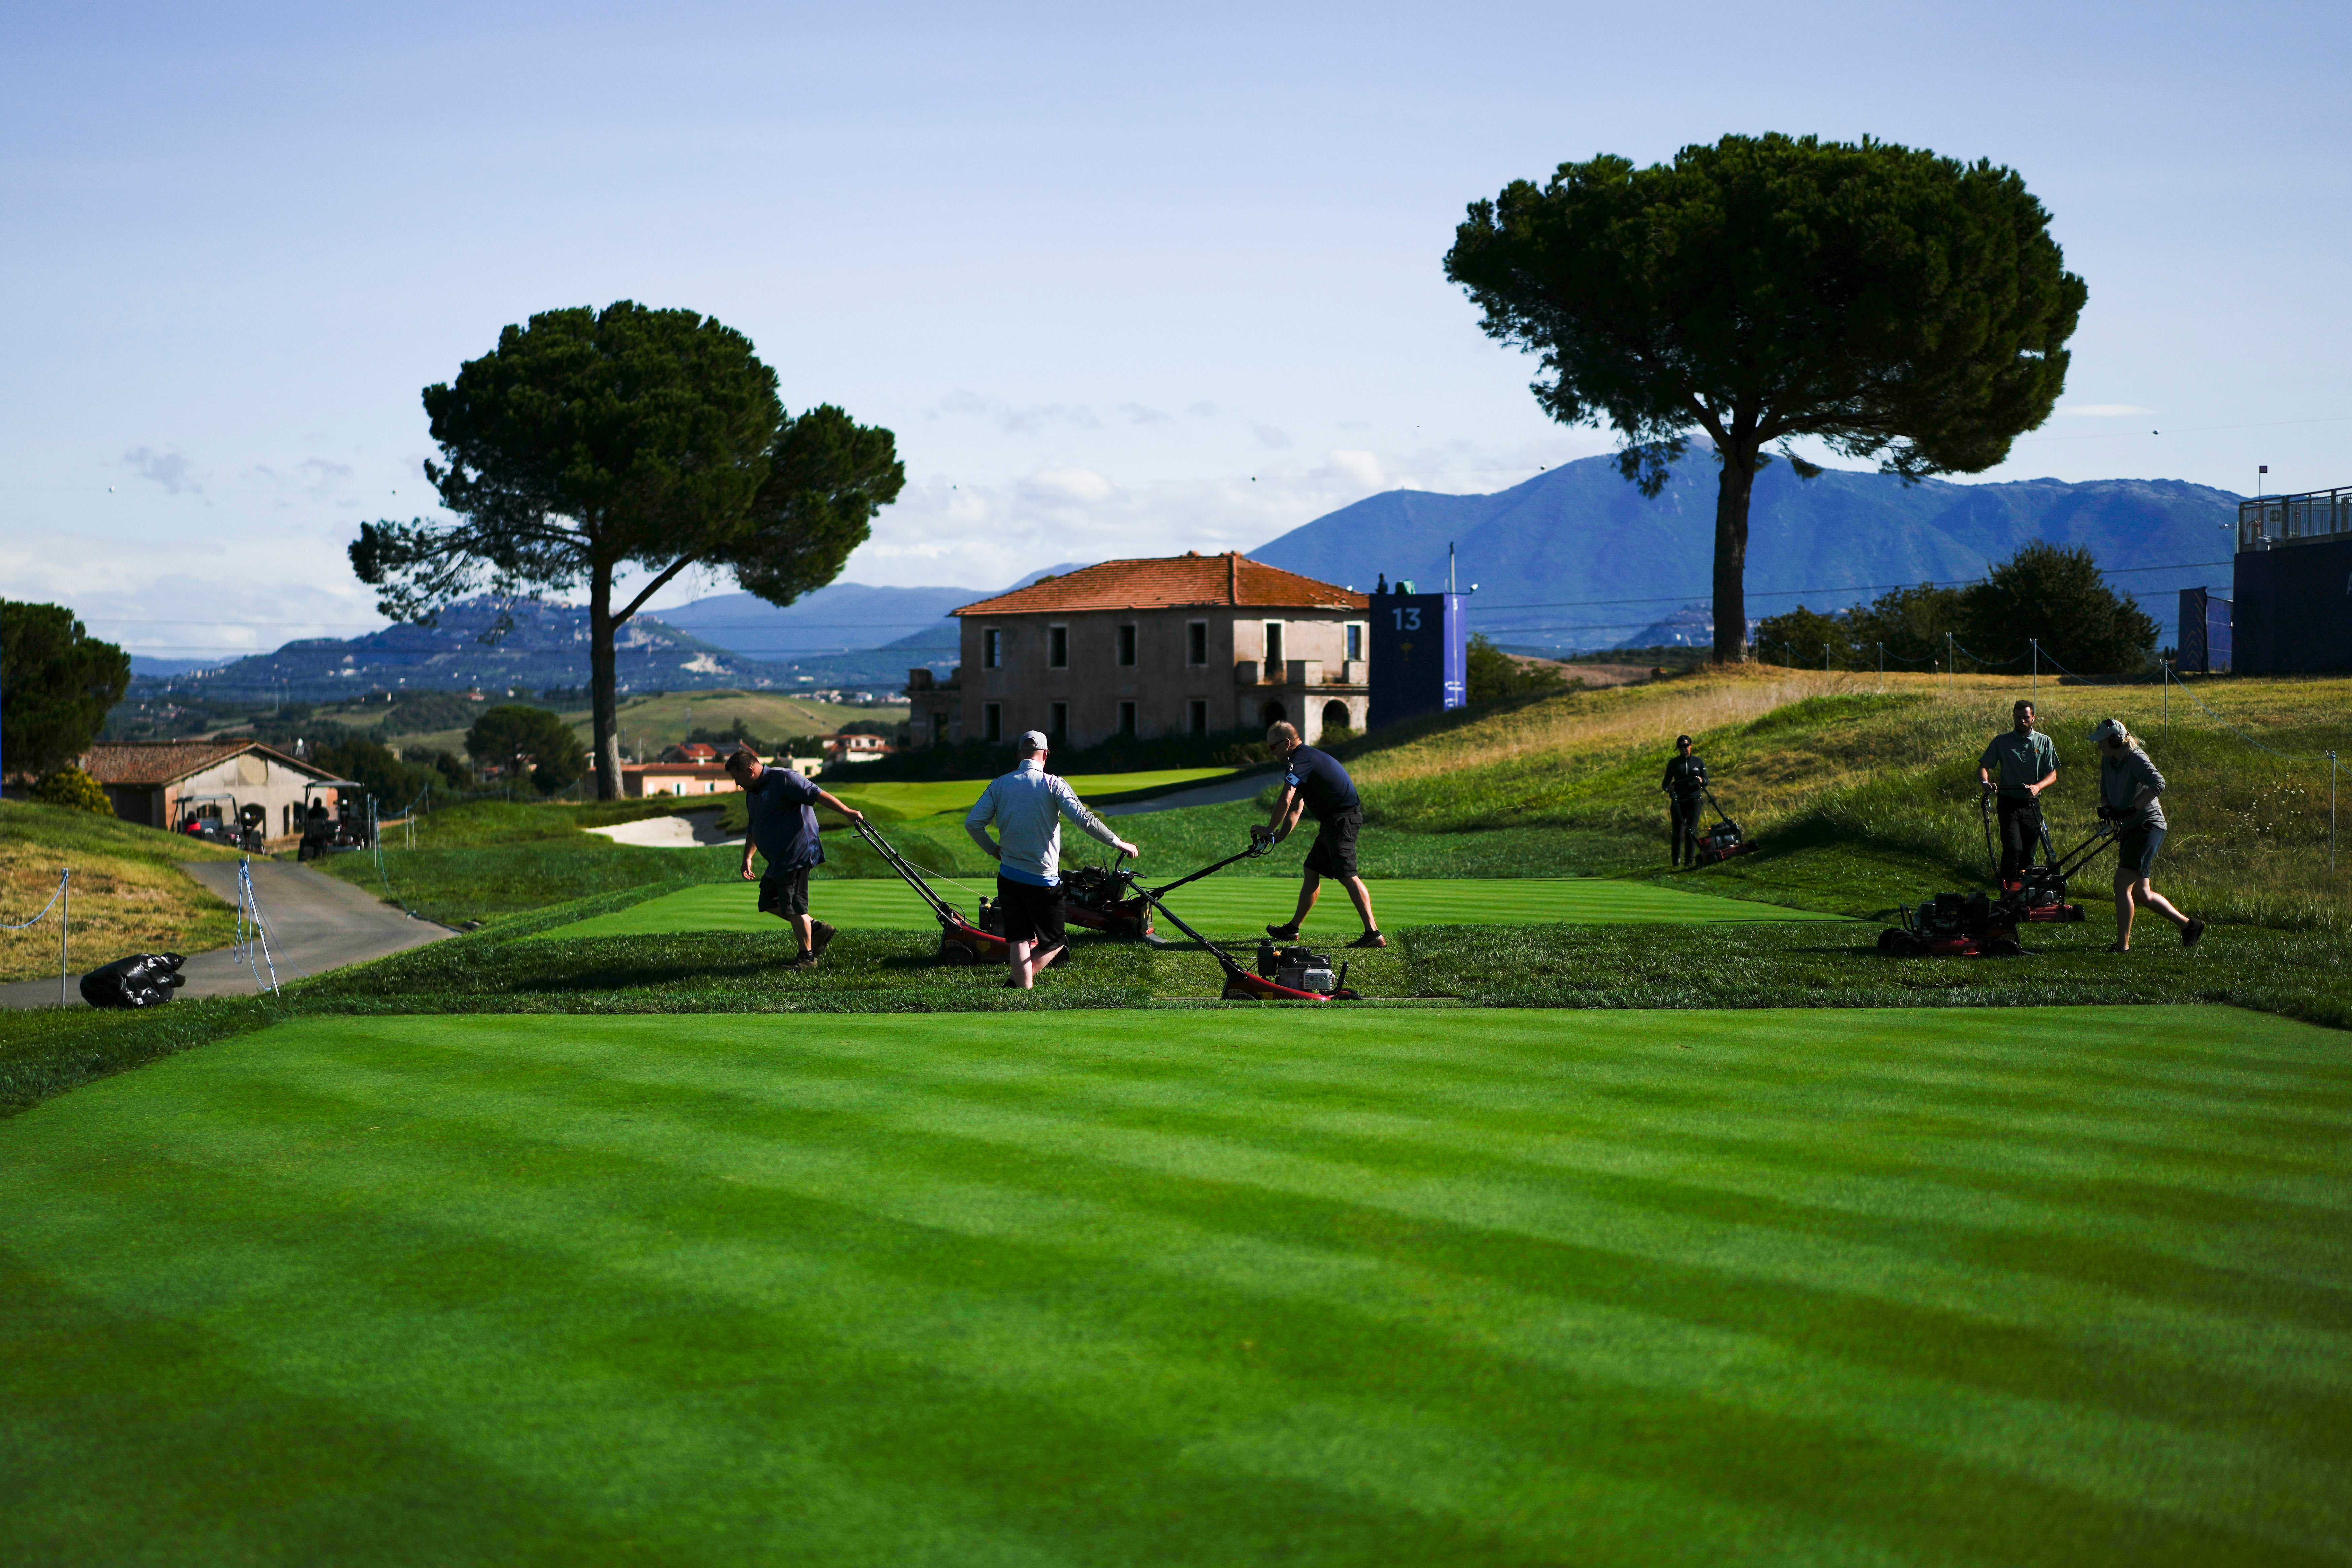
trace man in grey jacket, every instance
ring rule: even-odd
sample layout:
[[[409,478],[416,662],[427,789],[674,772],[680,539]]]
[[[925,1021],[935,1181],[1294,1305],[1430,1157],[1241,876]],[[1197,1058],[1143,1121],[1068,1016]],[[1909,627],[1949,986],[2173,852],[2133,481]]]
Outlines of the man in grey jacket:
[[[2205,921],[2187,916],[2151,887],[2151,870],[2167,834],[2168,823],[2159,798],[2167,785],[2137,741],[2120,720],[2110,718],[2095,727],[2091,737],[2101,755],[2101,802],[2097,816],[2112,824],[2118,836],[2118,864],[2114,883],[2118,933],[2109,951],[2120,952],[2129,951],[2136,906],[2150,909],[2179,928],[2184,946],[2195,946],[2204,933]]]
[[[1046,735],[1033,729],[1019,738],[1020,766],[993,781],[967,816],[965,828],[981,848],[999,862],[996,906],[1003,915],[1012,972],[1007,988],[1033,989],[1034,978],[1066,948],[1058,869],[1060,819],[1065,816],[1096,839],[1135,858],[1139,847],[1120,838],[1083,805],[1066,781],[1044,771],[1049,749]],[[986,828],[993,823],[1003,843],[991,840]]]

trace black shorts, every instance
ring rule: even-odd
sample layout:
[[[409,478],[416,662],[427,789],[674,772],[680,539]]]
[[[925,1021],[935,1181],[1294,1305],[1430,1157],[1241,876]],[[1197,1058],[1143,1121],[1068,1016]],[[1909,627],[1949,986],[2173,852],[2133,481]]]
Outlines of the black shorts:
[[[2143,825],[2126,830],[2121,836],[2118,847],[2119,869],[2129,874],[2136,880],[2148,879],[2168,832],[2164,827]]]
[[[784,917],[804,916],[809,912],[808,868],[769,872],[761,881],[758,906],[759,911]]]
[[[1306,868],[1328,877],[1343,879],[1357,875],[1357,841],[1363,819],[1360,809],[1341,813],[1322,822],[1318,837],[1303,861]]]
[[[1060,887],[1045,888],[1010,879],[1000,874],[997,880],[996,906],[1002,919],[1003,934],[1008,942],[1035,942],[1048,947],[1066,942],[1063,890]]]

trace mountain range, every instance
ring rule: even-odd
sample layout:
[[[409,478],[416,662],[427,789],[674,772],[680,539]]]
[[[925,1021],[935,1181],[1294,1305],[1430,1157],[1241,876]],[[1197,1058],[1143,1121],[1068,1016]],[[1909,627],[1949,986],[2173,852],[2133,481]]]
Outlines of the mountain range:
[[[1385,491],[1312,521],[1250,552],[1255,560],[1367,590],[1383,574],[1430,592],[1444,587],[1451,543],[1457,584],[1477,586],[1469,624],[1498,643],[1539,652],[1644,646],[1707,637],[1717,469],[1710,453],[1696,450],[1677,466],[1659,497],[1645,500],[1605,456],[1574,461],[1494,495],[1457,496],[1410,490]],[[2031,540],[2088,548],[2117,590],[2132,593],[2171,635],[2179,587],[2227,584],[2237,496],[2214,488],[2170,480],[2027,481],[1966,485],[1837,469],[1802,480],[1782,461],[1760,472],[1752,495],[1747,574],[1748,615],[1759,617],[1798,605],[1827,613],[1869,598],[1888,586],[1973,580]]]
[[[1710,453],[1696,450],[1675,468],[1660,496],[1644,499],[1605,456],[1568,463],[1496,494],[1462,496],[1402,489],[1381,493],[1303,525],[1249,552],[1257,561],[1360,589],[1400,578],[1426,592],[1444,586],[1449,563],[1470,600],[1470,626],[1504,647],[1537,654],[1708,641],[1717,470]],[[1835,469],[1804,480],[1779,461],[1759,474],[1752,500],[1747,579],[1751,618],[1803,605],[1829,613],[1895,585],[1972,581],[2031,540],[2088,548],[2114,585],[2137,596],[2172,641],[2179,588],[2227,583],[2237,495],[2175,480],[2023,481],[1967,485]],[[917,665],[943,672],[958,663],[958,630],[945,612],[1001,590],[938,586],[892,588],[842,582],[779,608],[743,592],[713,595],[633,620],[620,634],[619,677],[625,690],[897,685]],[[242,697],[277,695],[304,700],[400,687],[532,690],[586,683],[585,611],[534,600],[512,606],[516,626],[494,644],[482,640],[500,612],[489,600],[454,605],[433,628],[399,625],[353,639],[310,639],[195,674],[141,670],[137,679]],[[1082,563],[1064,562],[1024,576],[1013,588]]]

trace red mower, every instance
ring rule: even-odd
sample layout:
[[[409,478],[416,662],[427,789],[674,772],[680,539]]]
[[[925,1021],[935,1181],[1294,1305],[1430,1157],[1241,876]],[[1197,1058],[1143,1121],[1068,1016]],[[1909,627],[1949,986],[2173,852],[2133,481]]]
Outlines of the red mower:
[[[1724,812],[1710,791],[1703,791],[1704,795],[1716,816],[1717,822],[1697,837],[1695,859],[1697,865],[1710,865],[1753,850],[1755,846],[1746,840],[1740,826]]]
[[[2024,867],[2016,879],[2002,883],[1999,896],[1949,892],[1935,894],[1917,907],[1898,906],[1903,924],[1882,931],[1878,943],[1880,952],[1898,956],[2011,957],[2024,953],[2017,928],[2028,924],[2080,922],[2084,910],[2068,898],[2068,879],[2082,871],[2116,834],[2104,821],[2090,837],[2061,858],[2054,853],[2045,822],[2042,827],[2042,864]],[[1979,796],[1989,855],[1993,854],[1990,796]],[[1991,868],[1998,880],[2000,865],[1995,855]]]
[[[1212,874],[1243,859],[1262,856],[1271,851],[1272,839],[1255,835],[1249,848],[1153,889],[1149,897],[1136,883],[1136,872],[1121,852],[1108,868],[1088,865],[1066,878],[1065,920],[1067,924],[1113,936],[1132,937],[1158,943],[1151,923],[1152,899]]]
[[[1138,893],[1169,919],[1175,927],[1208,951],[1224,972],[1222,999],[1315,1002],[1360,1000],[1360,994],[1345,986],[1348,964],[1341,963],[1334,972],[1331,959],[1300,945],[1278,945],[1270,940],[1259,941],[1255,972],[1245,968],[1221,947],[1196,931],[1159,900],[1161,891],[1138,888]],[[1255,837],[1253,849],[1244,855],[1265,852]]]

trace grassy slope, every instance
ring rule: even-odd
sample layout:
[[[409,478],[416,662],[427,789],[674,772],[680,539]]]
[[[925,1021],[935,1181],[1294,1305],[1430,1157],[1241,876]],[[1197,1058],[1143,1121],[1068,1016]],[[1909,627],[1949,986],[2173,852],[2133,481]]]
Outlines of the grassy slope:
[[[1061,1015],[1050,1030],[991,1019],[317,1019],[174,1060],[0,1126],[0,1443],[12,1458],[0,1518],[14,1560],[47,1563],[1369,1563],[2294,1564],[2336,1561],[2352,1531],[2352,1442],[2338,1352],[2352,1271],[2339,1205],[2352,1166],[2352,1065],[2344,1037],[2244,1014],[2021,1014],[1991,1032],[1962,1014],[1484,1015],[1475,1031],[1419,1015],[1290,1017]]]
[[[71,869],[71,954],[77,970],[142,948],[195,952],[226,944],[233,936],[233,910],[176,868],[182,861],[236,860],[237,852],[102,816],[25,802],[0,802],[0,919],[12,922],[31,919],[56,891],[59,868]],[[56,975],[58,963],[58,913],[25,931],[0,932],[0,982]]]

